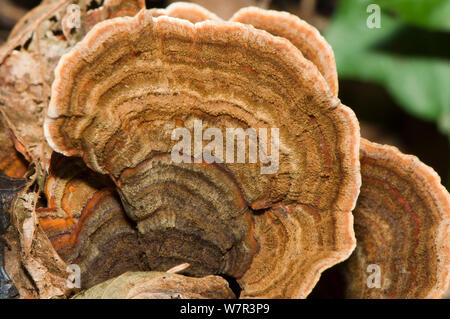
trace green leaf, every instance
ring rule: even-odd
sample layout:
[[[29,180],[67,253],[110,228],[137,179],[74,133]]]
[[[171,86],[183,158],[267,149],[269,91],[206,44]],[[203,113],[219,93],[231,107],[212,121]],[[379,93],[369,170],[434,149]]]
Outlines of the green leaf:
[[[441,58],[395,53],[388,50],[379,49],[385,44],[390,41],[402,30],[407,26],[405,22],[400,16],[391,16],[383,5],[384,1],[362,0],[341,0],[340,5],[330,25],[326,31],[325,36],[335,51],[336,60],[339,77],[356,79],[374,82],[384,86],[402,107],[411,114],[430,121],[434,121],[438,124],[442,131],[450,135],[450,61]],[[365,11],[370,3],[380,3],[381,9],[381,28],[370,29],[366,23],[368,17],[373,13]],[[405,0],[390,0],[392,6],[399,10],[400,8],[406,12],[408,2],[414,8],[420,4],[425,5],[421,1]],[[413,18],[416,9],[411,9],[403,15]],[[437,16],[430,13],[435,11],[428,8],[430,15]],[[428,1],[427,2],[436,3],[440,1]]]
[[[402,19],[406,22],[427,28],[437,30],[441,30],[450,31],[450,0],[379,0],[374,2],[386,9],[390,9],[399,14]]]

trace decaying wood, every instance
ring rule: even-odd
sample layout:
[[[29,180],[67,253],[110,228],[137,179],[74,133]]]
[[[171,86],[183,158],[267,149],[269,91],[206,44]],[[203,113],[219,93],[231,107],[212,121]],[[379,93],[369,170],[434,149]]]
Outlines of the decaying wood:
[[[0,299],[5,298],[13,298],[18,296],[19,292],[15,286],[6,268],[6,262],[9,262],[7,250],[11,250],[11,246],[5,238],[5,235],[10,228],[11,220],[11,208],[13,205],[14,201],[18,194],[25,186],[25,179],[18,179],[9,177],[0,171]]]
[[[234,294],[228,286],[228,284],[223,278],[216,276],[208,276],[201,278],[188,277],[172,273],[156,272],[128,272],[120,276],[109,280],[85,291],[75,296],[76,299],[194,299],[208,299],[212,298],[219,299],[228,299],[235,298]]]

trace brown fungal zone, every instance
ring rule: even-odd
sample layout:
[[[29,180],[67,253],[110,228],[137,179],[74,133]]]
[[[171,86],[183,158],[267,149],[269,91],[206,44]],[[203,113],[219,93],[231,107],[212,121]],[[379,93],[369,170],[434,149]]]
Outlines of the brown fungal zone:
[[[120,18],[107,21],[96,26],[76,48],[62,58],[57,68],[45,129],[47,139],[54,149],[66,155],[81,156],[89,167],[101,173],[107,173],[114,180],[128,216],[137,223],[140,236],[152,246],[162,241],[164,249],[156,251],[149,262],[162,261],[156,269],[172,266],[184,261],[191,263],[193,274],[225,273],[239,278],[245,297],[304,297],[309,293],[323,270],[346,258],[355,246],[351,213],[359,188],[359,134],[357,122],[352,112],[334,97],[320,73],[290,42],[245,25],[231,22],[208,21],[194,25],[187,21],[162,16],[154,19],[152,11],[142,11],[134,18]],[[195,121],[201,120],[204,128],[219,128],[225,134],[226,128],[279,128],[279,168],[274,174],[261,174],[262,163],[245,163],[187,163],[177,164],[171,161],[170,154],[175,142],[171,138],[172,130],[181,125],[192,133]],[[268,264],[286,268],[276,276],[261,276],[267,269]],[[276,223],[278,231],[268,233],[260,231],[267,223]],[[278,250],[274,245],[286,240],[288,252]],[[292,225],[297,225],[302,230],[291,230]]]
[[[134,223],[127,218],[115,193],[111,188],[110,180],[88,169],[80,159],[66,158],[54,155],[45,189],[49,207],[38,209],[39,222],[57,251],[66,263],[80,265],[84,289],[129,270],[169,269],[174,263],[181,261],[189,261],[193,263],[186,273],[197,275],[204,273],[229,273],[239,277],[247,269],[253,255],[250,250],[256,250],[256,245],[251,234],[241,242],[234,243],[245,231],[240,223],[251,223],[251,220],[241,220],[250,217],[228,216],[222,207],[208,207],[220,212],[222,216],[210,216],[201,203],[187,214],[175,219],[176,212],[186,205],[185,201],[196,200],[191,194],[170,186],[170,172],[164,176],[165,182],[154,180],[154,184],[149,186],[148,193],[157,195],[147,197],[144,204],[150,207],[156,203],[155,214],[138,225],[139,233],[135,229]],[[205,171],[219,186],[230,182],[228,176],[214,168]],[[125,169],[122,188],[126,189],[141,184],[136,178],[140,174],[133,174]],[[153,165],[154,169],[149,173],[159,175],[158,163],[165,164],[164,157],[158,156],[155,159],[141,165]],[[235,210],[242,212],[246,210],[242,198],[230,198],[231,205],[236,203],[242,205]],[[212,196],[226,198],[219,188]],[[176,227],[184,231],[171,235],[175,223]],[[237,187],[230,196],[241,196]],[[165,209],[159,210],[159,200],[164,201]],[[161,197],[161,186],[167,196]],[[226,256],[218,255],[218,251],[223,251]],[[165,256],[164,251],[172,253]],[[202,242],[197,241],[202,235]],[[141,219],[137,214],[135,220]],[[154,228],[160,224],[164,226]]]
[[[252,25],[256,28],[266,31],[276,36],[279,36],[287,39],[301,51],[305,58],[315,64],[325,79],[332,93],[337,96],[338,92],[338,81],[336,67],[333,50],[316,28],[294,15],[288,13],[262,9],[254,7],[248,7],[240,10],[234,14],[230,21],[238,22]]]
[[[286,12],[280,12],[272,10],[266,10],[255,7],[247,7],[239,10],[231,17],[229,21],[251,25],[255,28],[269,32],[273,35],[282,37],[288,40],[300,50],[304,57],[314,63],[326,81],[333,94],[337,96],[338,92],[338,81],[335,60],[333,50],[316,28],[294,15]],[[200,6],[188,3],[174,3],[166,9],[158,9],[154,10],[154,17],[164,15],[187,20],[193,23],[201,22],[206,20],[221,21],[221,19],[212,13]]]
[[[88,32],[93,26],[102,21],[118,17],[129,16],[133,16],[139,12],[140,10],[145,8],[145,0],[105,0],[102,6],[98,8],[93,10],[89,10],[86,14],[85,18],[86,22],[86,28]]]
[[[223,273],[240,278],[248,268],[256,249],[252,231],[253,225],[252,217],[238,186],[223,169],[207,163],[196,165],[182,163],[175,166],[168,154],[159,154],[150,157],[135,167],[124,169],[117,182],[127,214],[136,222],[146,254],[147,262],[151,269],[167,269],[182,262],[189,262],[190,266],[186,273],[196,275],[202,275],[214,273]]]
[[[88,169],[80,159],[70,159],[59,156],[53,156],[49,176],[46,183],[46,194],[48,202],[48,208],[37,208],[39,223],[49,238],[53,246],[66,263],[80,265],[82,280],[82,288],[88,288],[98,283],[119,275],[128,270],[135,271],[147,269],[141,257],[142,251],[139,245],[138,235],[133,224],[126,216],[116,193],[111,187],[109,179],[95,173]]]
[[[87,9],[87,3],[48,0],[28,15],[13,30],[7,44],[0,49],[0,108],[6,124],[0,139],[8,142],[0,150],[0,168],[11,174],[23,174],[14,147],[29,161],[49,169],[45,185],[48,207],[35,209],[36,194],[24,192],[16,202],[15,220],[22,220],[6,239],[12,250],[6,254],[6,268],[22,296],[58,297],[70,295],[65,270],[68,263],[80,265],[83,293],[76,298],[236,298],[224,279],[210,274],[225,274],[236,278],[242,289],[240,298],[283,298],[306,297],[324,270],[346,259],[355,247],[352,211],[360,188],[359,161],[364,181],[354,214],[358,246],[350,259],[341,266],[347,278],[347,298],[440,298],[448,287],[450,198],[432,169],[391,147],[379,145],[363,140],[360,148],[358,125],[353,113],[339,102],[336,67],[332,50],[314,27],[290,14],[251,8],[241,9],[227,22],[198,5],[177,2],[164,9],[144,10],[131,19],[144,5],[143,0],[107,0],[97,9]],[[279,129],[278,145],[265,146],[257,134],[257,150],[279,156],[275,170],[263,175],[268,163],[250,161],[251,138],[246,137],[244,162],[230,162],[214,148],[215,163],[203,159],[194,142],[199,121],[201,130],[216,129],[226,138],[228,128],[267,130],[270,144],[273,128]],[[174,129],[181,129],[193,139],[178,162],[170,156],[176,143]],[[379,266],[381,288],[368,286],[370,265]],[[44,128],[47,141],[43,138],[42,119],[50,96],[51,100]],[[50,145],[58,152],[79,158],[67,158],[52,152]],[[208,140],[203,135],[200,145],[203,151]],[[239,150],[239,140],[233,147],[234,154]]]
[[[355,219],[355,230],[358,243],[356,250],[345,264],[345,272],[347,280],[347,297],[355,298],[441,298],[449,286],[450,250],[448,246],[450,239],[449,231],[450,219],[450,195],[440,183],[440,177],[429,167],[419,161],[416,157],[403,154],[393,147],[380,145],[362,139],[361,144],[361,165],[362,185],[356,208],[353,212]],[[380,288],[368,287],[367,280],[373,270],[367,271],[369,265],[378,265],[380,272]]]
[[[208,299],[212,298],[217,299],[231,299],[236,297],[228,286],[228,284],[223,278],[216,276],[208,276],[200,278],[187,277],[182,275],[158,272],[128,272],[118,277],[111,279],[98,285],[75,296],[76,299]]]

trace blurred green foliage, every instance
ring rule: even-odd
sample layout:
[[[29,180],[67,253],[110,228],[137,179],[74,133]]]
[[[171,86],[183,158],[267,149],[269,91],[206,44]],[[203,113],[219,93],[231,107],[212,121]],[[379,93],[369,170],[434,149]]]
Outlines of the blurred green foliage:
[[[450,31],[450,0],[382,0],[378,1],[372,1],[372,3],[376,3],[383,7],[383,8],[390,9],[398,13],[401,18],[408,23],[420,26],[428,29]]]
[[[436,122],[442,132],[450,136],[450,0],[341,0],[330,24],[324,35],[334,49],[339,77],[374,82],[384,86],[397,102],[408,112],[423,119]],[[381,9],[381,28],[371,28],[367,27],[367,20],[373,11],[367,12],[368,4],[378,4]]]

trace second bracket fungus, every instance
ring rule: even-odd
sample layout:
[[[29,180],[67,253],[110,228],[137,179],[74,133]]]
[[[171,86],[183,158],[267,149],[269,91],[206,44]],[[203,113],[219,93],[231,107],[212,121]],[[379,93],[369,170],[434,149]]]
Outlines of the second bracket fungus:
[[[301,51],[305,58],[314,63],[325,79],[332,93],[337,96],[338,92],[338,81],[334,54],[332,49],[316,28],[294,15],[288,13],[262,9],[254,7],[248,7],[240,10],[234,14],[230,21],[238,22],[252,25],[256,28],[266,31],[276,36],[279,36],[287,39]]]
[[[249,7],[238,10],[228,21],[241,23],[250,25],[258,29],[266,31],[273,35],[285,38],[298,48],[305,58],[314,63],[326,81],[332,93],[337,96],[338,92],[338,83],[336,65],[333,50],[315,27],[296,16],[285,12],[280,12],[272,10],[266,10],[255,7]],[[154,16],[159,16],[164,15],[176,18],[187,20],[193,23],[209,20],[216,21],[222,21],[219,17],[200,6],[192,3],[175,2],[165,9],[156,9],[152,10]]]
[[[221,19],[213,13],[209,11],[201,6],[193,3],[179,2],[175,2],[170,5],[165,9],[154,9],[150,10],[154,17],[163,16],[168,16],[181,19],[187,20],[193,23],[201,22],[208,20],[220,21]]]
[[[61,59],[56,70],[48,113],[44,127],[47,140],[55,150],[65,155],[82,157],[91,169],[110,176],[116,185],[127,214],[137,225],[142,240],[147,241],[149,261],[156,269],[164,270],[181,262],[190,262],[187,272],[197,276],[222,273],[238,278],[245,297],[306,297],[323,270],[347,258],[355,246],[351,210],[354,206],[360,186],[359,163],[359,129],[354,113],[336,98],[317,68],[289,41],[240,23],[209,21],[193,24],[188,21],[164,16],[153,18],[154,11],[142,11],[133,18],[113,18],[95,26],[75,48]],[[276,164],[271,174],[261,174],[268,166],[267,162],[255,160],[249,152],[236,161],[234,151],[239,152],[238,143],[225,151],[217,149],[219,135],[227,136],[227,129],[267,131],[271,146],[262,145],[260,136],[255,146]],[[177,128],[184,129],[182,135],[194,136],[194,144],[184,148],[180,163],[173,160],[174,132]],[[199,122],[206,136],[216,142],[212,161],[202,160],[204,141],[196,139]],[[276,227],[264,231],[269,223]],[[249,145],[255,141],[247,137]]]
[[[361,173],[363,183],[357,205],[353,213],[355,217],[355,230],[358,243],[356,250],[345,264],[344,270],[347,283],[346,293],[349,298],[441,298],[449,287],[450,245],[450,195],[440,183],[440,178],[432,169],[421,162],[414,156],[403,154],[394,147],[372,143],[362,138],[361,143]]]

